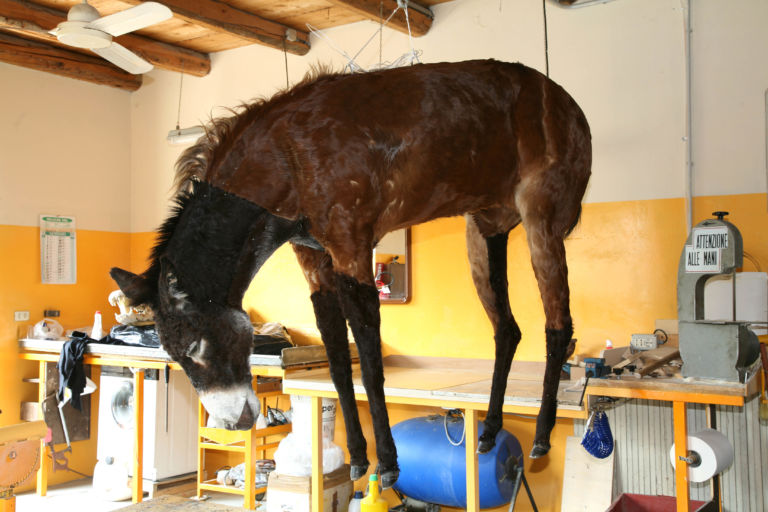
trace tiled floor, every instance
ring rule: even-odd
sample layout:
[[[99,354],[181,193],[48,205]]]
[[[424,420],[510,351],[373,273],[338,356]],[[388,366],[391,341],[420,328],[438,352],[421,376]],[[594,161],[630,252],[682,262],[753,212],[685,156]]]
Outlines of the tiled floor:
[[[131,501],[113,502],[101,500],[93,491],[90,478],[73,481],[59,486],[49,487],[47,496],[40,497],[33,491],[17,494],[16,512],[45,512],[49,511],[62,512],[110,512],[130,505]],[[234,507],[242,507],[244,501],[240,496],[211,492],[206,492],[210,501]]]

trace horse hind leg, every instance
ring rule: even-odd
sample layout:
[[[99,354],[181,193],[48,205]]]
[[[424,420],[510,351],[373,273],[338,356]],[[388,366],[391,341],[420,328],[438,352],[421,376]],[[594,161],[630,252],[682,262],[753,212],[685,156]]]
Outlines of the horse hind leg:
[[[546,340],[546,362],[541,407],[538,416],[533,448],[530,454],[530,458],[538,458],[546,454],[550,448],[550,435],[556,421],[557,398],[561,369],[567,356],[573,333],[573,329],[569,306],[569,291],[564,239],[576,221],[579,211],[578,206],[570,216],[561,211],[559,217],[567,217],[566,222],[558,222],[558,215],[543,216],[539,215],[523,216],[523,223],[526,230],[531,256],[532,264],[539,288],[546,318],[545,330]]]
[[[507,263],[507,251],[508,233],[519,220],[515,219],[507,222],[505,228],[495,228],[484,219],[469,215],[465,217],[467,222],[467,245],[473,280],[479,297],[494,328],[495,352],[495,359],[488,413],[484,422],[485,428],[479,440],[478,449],[479,453],[486,453],[494,447],[496,436],[503,425],[502,410],[508,375],[515,352],[521,338],[521,332],[511,312],[508,294]]]
[[[367,457],[367,444],[361,426],[353,386],[351,362],[346,322],[342,312],[335,284],[335,276],[327,253],[295,245],[294,250],[303,269],[311,290],[311,298],[316,318],[316,322],[321,335],[328,359],[332,381],[339,395],[339,401],[344,419],[347,438],[347,445],[350,455],[350,478],[355,481],[363,477],[367,472],[369,465]]]

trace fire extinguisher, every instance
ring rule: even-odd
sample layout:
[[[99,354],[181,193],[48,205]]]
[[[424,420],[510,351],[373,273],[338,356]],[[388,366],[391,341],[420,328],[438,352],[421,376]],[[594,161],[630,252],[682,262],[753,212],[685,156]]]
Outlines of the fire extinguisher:
[[[376,268],[375,283],[378,290],[380,298],[389,298],[391,292],[390,287],[392,279],[390,272],[389,273],[387,264],[383,263],[377,263]]]

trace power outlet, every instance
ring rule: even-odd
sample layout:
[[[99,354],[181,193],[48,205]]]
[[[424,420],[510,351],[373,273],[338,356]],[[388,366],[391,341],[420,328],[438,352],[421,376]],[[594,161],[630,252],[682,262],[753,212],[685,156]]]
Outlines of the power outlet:
[[[25,321],[29,321],[30,317],[30,312],[28,311],[15,311],[14,314],[14,321],[20,322]]]

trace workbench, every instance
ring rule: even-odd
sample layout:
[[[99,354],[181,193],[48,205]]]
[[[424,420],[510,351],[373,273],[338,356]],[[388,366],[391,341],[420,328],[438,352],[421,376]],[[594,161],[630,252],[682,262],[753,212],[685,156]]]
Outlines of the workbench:
[[[677,512],[687,512],[691,510],[690,490],[688,474],[688,463],[683,459],[688,457],[687,440],[688,436],[686,407],[688,403],[705,404],[710,410],[710,417],[714,417],[712,406],[719,405],[743,406],[745,401],[758,393],[760,380],[758,372],[752,372],[746,383],[738,383],[697,379],[669,378],[649,378],[635,379],[631,378],[591,379],[586,391],[588,397],[597,397],[630,398],[672,402],[673,418],[673,430],[675,449],[675,483]],[[720,498],[716,483],[712,498],[720,511]]]
[[[494,361],[429,357],[412,357],[395,355],[384,358],[384,390],[387,403],[463,409],[466,440],[467,511],[477,512],[479,508],[477,442],[478,438],[477,425],[479,415],[487,410],[490,393]],[[283,393],[291,395],[311,396],[312,430],[311,512],[322,512],[322,398],[338,398],[327,368],[322,368],[287,374],[283,381]],[[539,412],[544,363],[532,362],[513,362],[508,381],[503,412],[534,416]],[[586,419],[587,412],[579,403],[581,387],[567,391],[574,386],[571,381],[562,381],[559,389],[557,417]],[[356,399],[361,402],[367,401],[359,366],[353,366],[353,380]]]
[[[146,370],[151,369],[163,370],[167,364],[171,370],[178,371],[182,368],[161,348],[154,348],[88,343],[83,359],[83,364],[92,366],[92,381],[99,382],[100,366],[128,367],[134,369],[134,425],[138,426],[134,431],[133,475],[143,475],[143,453],[144,375]],[[19,341],[20,358],[39,362],[39,400],[41,404],[45,397],[45,367],[48,362],[58,362],[64,341],[24,339]],[[284,377],[285,371],[281,366],[280,356],[268,356],[252,355],[250,359],[252,376]],[[36,493],[41,496],[46,496],[49,465],[44,463],[47,447],[44,441],[40,441],[41,464],[37,474]],[[143,478],[132,478],[132,501],[136,503],[141,502],[143,497]],[[199,473],[203,468],[198,468]]]

